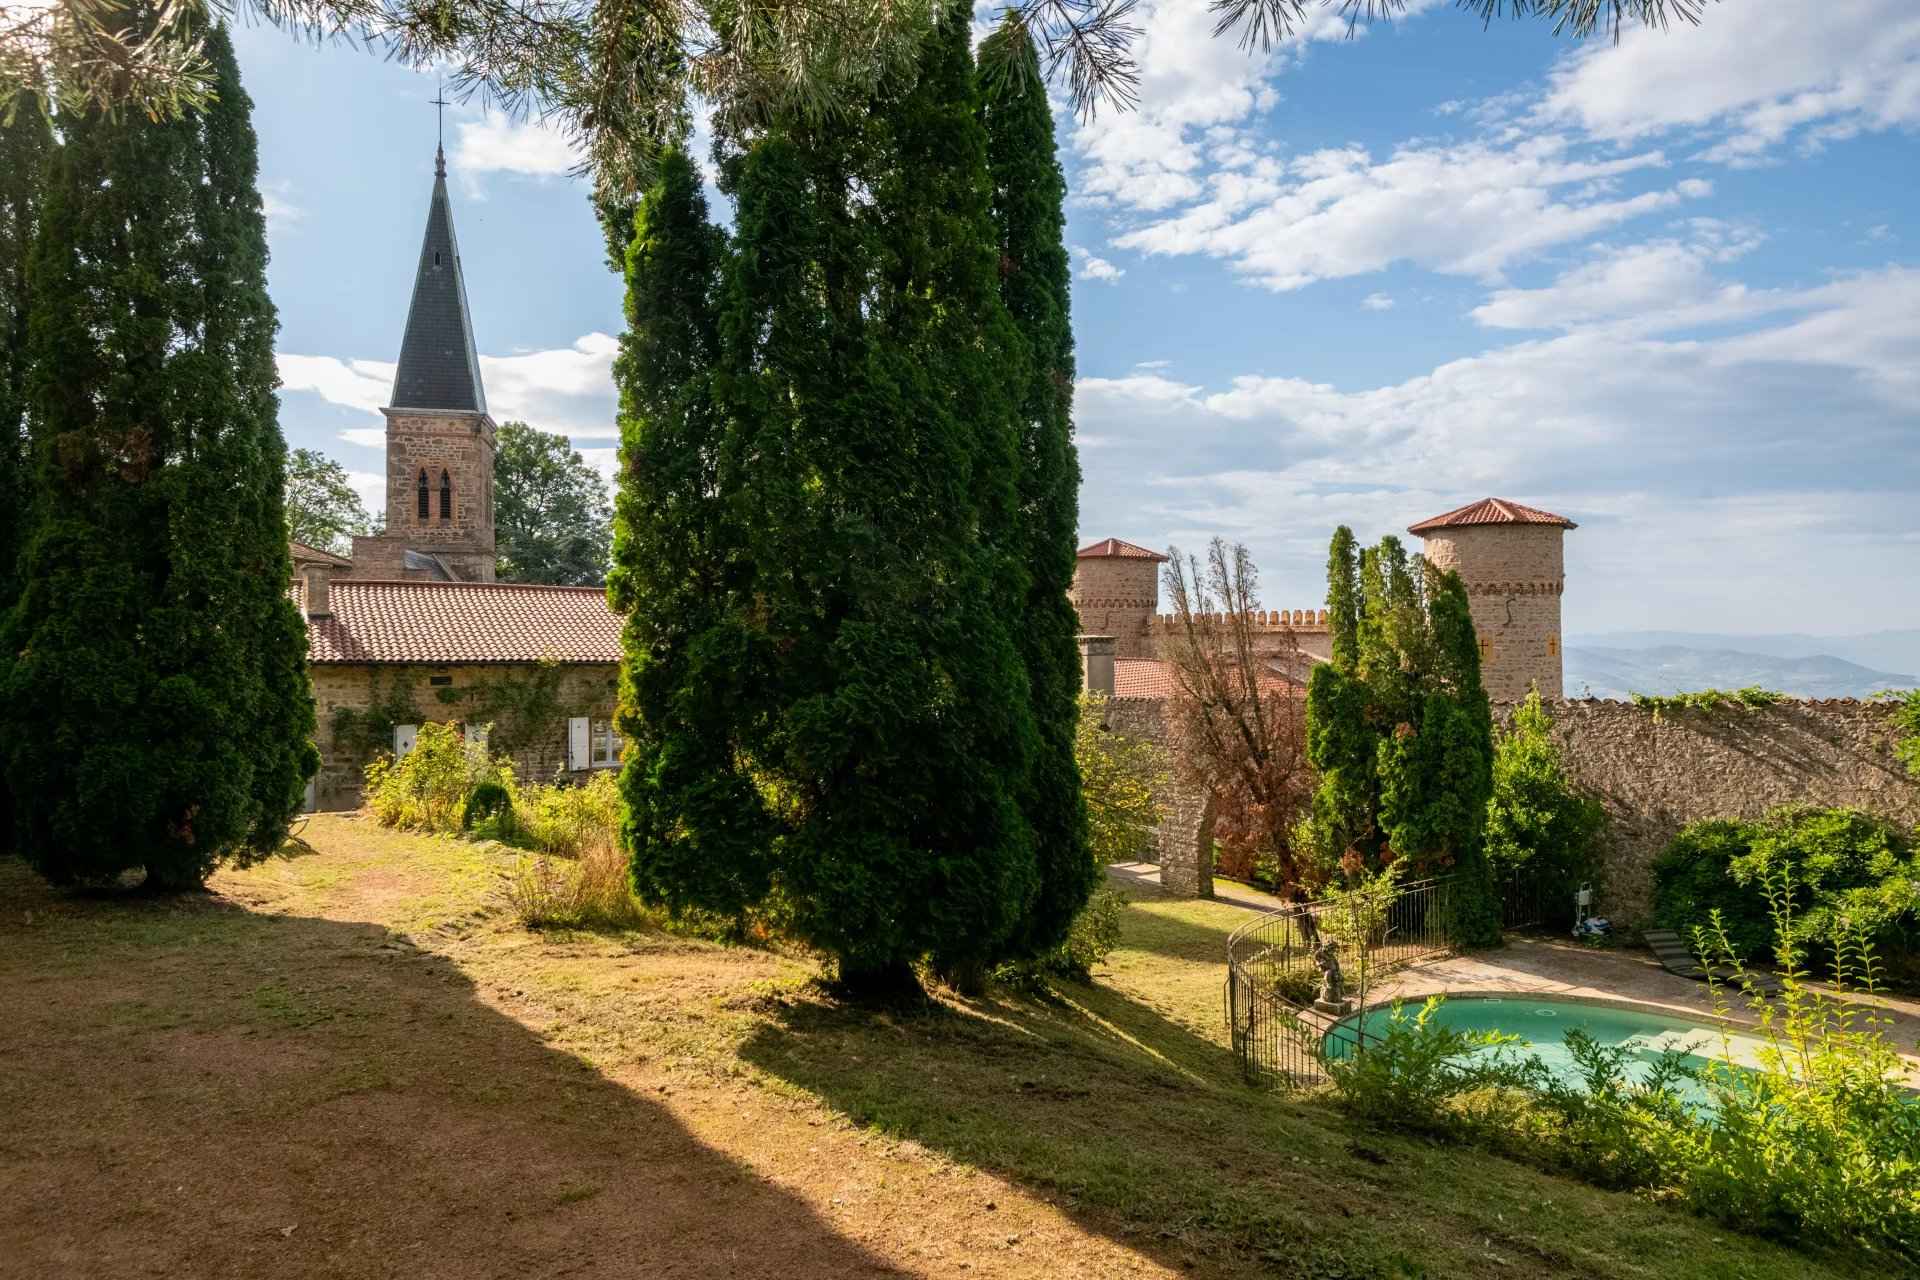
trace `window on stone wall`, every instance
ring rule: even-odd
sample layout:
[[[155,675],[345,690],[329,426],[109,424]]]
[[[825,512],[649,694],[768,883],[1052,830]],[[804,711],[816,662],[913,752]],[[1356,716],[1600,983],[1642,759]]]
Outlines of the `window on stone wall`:
[[[1560,642],[1558,637],[1549,636],[1547,642],[1547,651],[1549,656],[1559,656],[1560,650]]]
[[[424,521],[428,520],[430,516],[429,482],[426,470],[422,468],[418,474],[417,483],[417,515],[419,520]]]
[[[613,727],[611,721],[603,719],[592,719],[591,724],[591,748],[590,765],[594,768],[609,768],[618,766],[624,749],[624,740]]]
[[[1478,644],[1480,656],[1483,663],[1491,659],[1492,653],[1492,645],[1491,640],[1483,636],[1479,638]]]
[[[443,469],[440,479],[440,517],[442,521],[451,520],[453,513],[452,490],[449,472]]]

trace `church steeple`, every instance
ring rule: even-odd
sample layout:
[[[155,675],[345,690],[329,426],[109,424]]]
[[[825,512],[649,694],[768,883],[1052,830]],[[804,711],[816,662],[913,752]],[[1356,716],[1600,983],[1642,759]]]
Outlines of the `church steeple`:
[[[443,147],[436,147],[434,182],[424,238],[398,364],[392,399],[392,408],[486,413],[486,402],[473,339],[465,287],[449,201]]]

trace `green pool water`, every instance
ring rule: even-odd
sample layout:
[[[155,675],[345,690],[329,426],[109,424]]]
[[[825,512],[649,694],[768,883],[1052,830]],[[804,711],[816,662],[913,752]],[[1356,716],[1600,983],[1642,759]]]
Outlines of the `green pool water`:
[[[1440,1022],[1464,1031],[1500,1031],[1518,1036],[1528,1043],[1506,1051],[1529,1054],[1540,1060],[1549,1072],[1571,1084],[1582,1079],[1563,1041],[1567,1030],[1582,1029],[1604,1046],[1625,1046],[1629,1051],[1628,1072],[1642,1080],[1665,1050],[1680,1049],[1691,1067],[1699,1067],[1722,1052],[1721,1030],[1697,1021],[1637,1009],[1553,999],[1500,997],[1451,997],[1442,1003],[1435,1016]],[[1358,1016],[1340,1022],[1326,1040],[1328,1056],[1339,1057],[1350,1051]],[[1761,1044],[1748,1035],[1732,1035],[1733,1058],[1744,1065],[1756,1065],[1754,1054]],[[1709,1096],[1691,1082],[1683,1082],[1678,1091],[1689,1101],[1706,1105]],[[1366,1016],[1368,1034],[1378,1034],[1389,1015],[1386,1010],[1371,1010]],[[1419,1007],[1411,1002],[1406,1007],[1410,1013]]]

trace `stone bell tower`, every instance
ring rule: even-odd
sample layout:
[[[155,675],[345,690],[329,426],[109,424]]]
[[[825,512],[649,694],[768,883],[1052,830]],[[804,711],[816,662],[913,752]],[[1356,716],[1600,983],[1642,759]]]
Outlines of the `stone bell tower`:
[[[1069,596],[1077,612],[1081,631],[1115,638],[1115,655],[1124,659],[1153,657],[1151,626],[1157,610],[1160,567],[1169,558],[1165,555],[1116,538],[1108,538],[1078,550],[1075,576]]]
[[[384,534],[354,539],[352,577],[495,581],[496,559],[493,490],[496,425],[487,410],[449,201],[444,150],[437,147],[433,189],[390,405],[382,410],[386,420],[386,524]]]
[[[1489,498],[1412,525],[1408,530],[1425,540],[1425,557],[1437,567],[1457,571],[1466,587],[1481,654],[1483,682],[1491,702],[1521,702],[1536,683],[1543,699],[1563,698],[1561,600],[1565,586],[1563,539],[1565,531],[1578,526],[1564,517],[1507,500]]]

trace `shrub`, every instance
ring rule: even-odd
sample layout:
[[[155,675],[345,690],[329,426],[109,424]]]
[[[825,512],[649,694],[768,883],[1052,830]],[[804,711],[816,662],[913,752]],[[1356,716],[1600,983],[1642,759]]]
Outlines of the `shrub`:
[[[1603,1187],[1619,1189],[1666,1185],[1681,1162],[1678,1152],[1699,1126],[1675,1087],[1696,1076],[1683,1049],[1671,1048],[1660,1052],[1644,1080],[1633,1080],[1626,1067],[1643,1052],[1633,1047],[1601,1045],[1582,1029],[1572,1028],[1563,1041],[1581,1076],[1574,1084],[1543,1073],[1539,1089],[1541,1106],[1537,1119],[1545,1123],[1555,1163]]]
[[[1090,852],[1097,865],[1140,860],[1151,855],[1161,811],[1154,794],[1167,778],[1166,752],[1156,744],[1112,731],[1106,725],[1108,699],[1098,695],[1082,695],[1075,742],[1075,758],[1081,779],[1087,814]]]
[[[1904,1086],[1905,1065],[1887,1034],[1891,1022],[1872,1005],[1848,1003],[1849,990],[1873,994],[1880,985],[1878,960],[1864,931],[1843,921],[1833,941],[1835,997],[1809,988],[1804,979],[1790,872],[1782,867],[1768,872],[1761,884],[1773,918],[1781,991],[1775,998],[1745,979],[1714,989],[1723,1015],[1741,991],[1761,1043],[1755,1061],[1736,1058],[1730,1039],[1703,1074],[1718,1108],[1711,1131],[1689,1143],[1680,1188],[1690,1204],[1706,1215],[1795,1238],[1809,1236],[1890,1251],[1920,1264],[1920,1104]],[[1708,958],[1738,965],[1739,956],[1718,920],[1699,932],[1696,943]]]
[[[534,784],[518,788],[515,798],[515,820],[522,842],[542,852],[577,858],[616,845],[621,813],[617,780],[611,771],[600,771],[582,785]]]
[[[1127,904],[1125,896],[1113,888],[1104,886],[1095,890],[1085,906],[1074,916],[1067,939],[1036,959],[1000,965],[994,972],[995,981],[1028,988],[1044,987],[1048,979],[1057,977],[1086,981],[1094,967],[1106,958],[1119,943],[1121,928],[1121,916]]]
[[[461,729],[454,724],[421,724],[414,749],[398,760],[388,753],[378,757],[366,768],[368,806],[383,825],[449,833],[461,830],[467,799],[481,784],[490,783],[511,793],[513,782],[512,766],[507,760],[490,758],[482,745],[465,743]]]
[[[1846,929],[1859,930],[1879,948],[1893,950],[1899,963],[1915,950],[1920,919],[1920,863],[1907,837],[1892,824],[1858,810],[1783,806],[1757,822],[1707,821],[1687,826],[1655,861],[1655,918],[1661,925],[1684,930],[1705,924],[1717,909],[1727,946],[1744,961],[1772,953],[1778,941],[1763,887],[1771,877],[1782,876],[1809,895],[1809,907],[1795,918],[1793,941],[1831,957]]]
[[[629,928],[649,923],[652,917],[632,894],[628,861],[615,843],[607,842],[588,847],[579,857],[570,858],[539,854],[520,857],[508,886],[509,901],[520,922],[528,927]]]
[[[462,812],[461,827],[468,832],[490,824],[493,832],[502,838],[510,838],[514,831],[513,814],[513,798],[511,790],[501,782],[489,779],[478,784],[468,793]]]
[[[1385,1019],[1370,1026],[1364,1046],[1327,1064],[1343,1107],[1360,1122],[1379,1127],[1451,1135],[1486,1127],[1492,1116],[1472,1104],[1476,1094],[1501,1114],[1513,1108],[1499,1105],[1503,1098],[1536,1080],[1539,1067],[1531,1060],[1516,1060],[1499,1049],[1524,1044],[1518,1037],[1491,1031],[1468,1032],[1436,1020],[1444,998],[1430,995],[1416,1013],[1395,1001]]]
[[[1573,789],[1550,731],[1553,724],[1536,687],[1515,711],[1510,728],[1496,729],[1492,793],[1487,809],[1485,850],[1496,877],[1527,876],[1537,880],[1540,900],[1569,924],[1572,892],[1593,877],[1597,867],[1595,845],[1605,819],[1599,803]]]

